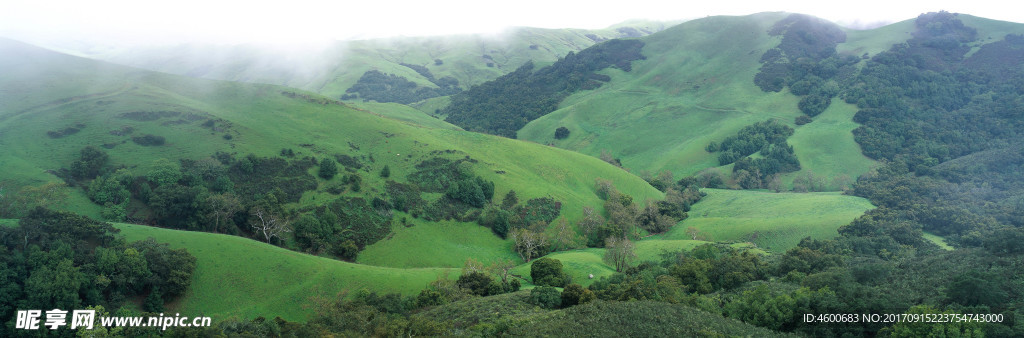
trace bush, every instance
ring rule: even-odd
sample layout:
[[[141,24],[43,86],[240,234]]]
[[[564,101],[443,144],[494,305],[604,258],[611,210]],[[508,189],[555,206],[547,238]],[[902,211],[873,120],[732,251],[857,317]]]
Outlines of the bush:
[[[570,131],[565,127],[559,127],[555,130],[554,137],[556,139],[564,139],[568,137],[570,133]]]
[[[534,261],[531,267],[531,277],[535,285],[546,286],[562,287],[569,283],[571,278],[562,271],[562,264],[560,260],[545,257]]]
[[[813,121],[810,116],[804,115],[800,115],[795,118],[795,124],[798,125],[803,125],[809,123]]]
[[[539,286],[531,290],[530,294],[529,303],[548,309],[553,309],[561,307],[562,298],[561,295],[556,288],[547,286]]]
[[[165,138],[161,136],[146,134],[147,135],[132,137],[132,141],[142,146],[161,146],[165,144]]]
[[[561,307],[569,307],[586,303],[596,299],[595,294],[591,291],[583,288],[581,285],[573,283],[574,284],[568,284],[564,289],[561,295]]]
[[[328,180],[332,179],[338,172],[337,164],[334,160],[330,158],[326,158],[320,162],[320,166],[318,174],[322,179]]]
[[[470,273],[461,275],[457,281],[457,285],[461,288],[466,290],[470,293],[475,295],[484,296],[495,294],[490,286],[494,281],[491,277],[484,273],[476,271]],[[497,294],[501,293],[500,286]]]

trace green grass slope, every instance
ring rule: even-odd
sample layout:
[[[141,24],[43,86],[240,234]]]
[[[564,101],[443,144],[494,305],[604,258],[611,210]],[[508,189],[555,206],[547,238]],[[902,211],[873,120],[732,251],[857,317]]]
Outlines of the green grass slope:
[[[718,166],[717,154],[707,153],[703,148],[709,143],[733,135],[744,126],[769,119],[777,119],[796,128],[795,148],[806,170],[826,174],[843,173],[855,178],[874,163],[860,154],[851,132],[857,125],[851,121],[855,108],[837,105],[814,122],[803,126],[794,126],[793,119],[801,114],[797,107],[798,98],[787,91],[768,93],[754,85],[753,80],[761,65],[759,59],[765,51],[778,45],[779,37],[768,36],[767,30],[776,22],[786,17],[788,13],[762,13],[743,17],[713,17],[690,21],[641,39],[646,43],[643,52],[647,60],[635,62],[632,71],[607,70],[613,81],[596,90],[580,92],[565,100],[557,111],[533,121],[519,131],[518,137],[595,155],[606,149],[622,160],[624,166],[633,170],[672,171],[678,178],[704,169]],[[553,140],[554,129],[566,126],[572,132],[566,140]],[[824,144],[829,149],[804,149],[818,144]],[[829,157],[814,157],[829,152]]]
[[[406,295],[416,294],[439,276],[444,275],[449,269],[438,268],[402,269],[361,265],[303,254],[241,237],[218,234],[174,230],[127,224],[115,224],[127,241],[141,240],[152,237],[175,248],[184,248],[198,259],[191,286],[181,300],[171,305],[173,311],[194,316],[207,315],[219,321],[230,316],[245,318],[282,316],[286,320],[303,321],[316,310],[312,307],[314,297],[333,298],[344,292],[353,292],[363,289],[380,292],[400,292]],[[451,270],[453,278],[459,273]]]
[[[512,242],[496,237],[490,229],[473,224],[450,221],[434,222],[422,222],[414,219],[412,227],[396,225],[391,236],[367,247],[360,255],[357,261],[363,264],[405,268],[434,267],[462,267],[469,257],[486,264],[506,259],[516,261],[521,260],[512,250]]]
[[[781,252],[795,246],[802,238],[829,239],[838,236],[837,230],[874,207],[866,199],[834,193],[771,193],[767,192],[705,189],[707,196],[694,206],[689,213],[690,217],[674,227],[667,233],[655,236],[651,239],[693,239],[686,231],[690,226],[697,229],[710,241],[729,241],[752,242],[759,248],[775,252]]]
[[[410,123],[429,128],[449,129],[456,130],[463,130],[459,127],[451,124],[439,118],[437,118],[425,112],[409,106],[396,103],[380,103],[373,101],[367,102],[348,102],[350,106],[377,114],[380,116]]]
[[[62,57],[48,58],[19,59],[18,63],[6,62],[1,70],[27,65],[55,75],[7,77],[0,79],[0,102],[24,100],[41,103],[31,107],[0,110],[0,142],[6,151],[0,156],[0,167],[6,179],[47,181],[57,179],[46,171],[69,165],[84,145],[107,146],[114,165],[124,165],[137,174],[144,174],[156,159],[202,158],[219,151],[266,156],[276,155],[283,148],[294,148],[298,156],[323,157],[332,154],[348,154],[364,159],[364,182],[368,187],[382,187],[384,180],[375,174],[386,165],[391,166],[392,178],[402,181],[416,163],[446,151],[459,158],[467,156],[480,161],[473,169],[484,178],[495,181],[499,198],[510,189],[515,189],[522,200],[549,195],[563,202],[563,214],[576,219],[585,205],[598,206],[603,203],[593,194],[595,178],[612,179],[620,189],[640,200],[661,197],[660,193],[635,176],[591,157],[560,149],[492,136],[441,128],[423,128],[417,124],[381,117],[368,111],[354,109],[318,96],[281,87],[194,79],[115,66],[91,67],[103,71],[67,74],[74,77],[111,79],[109,86],[97,86],[93,91],[106,92],[112,87],[120,90],[101,97],[90,96],[89,91],[66,91],[50,84],[59,80],[63,70],[79,65],[64,66]],[[110,133],[124,127],[134,128],[134,135],[151,134],[166,137],[166,145],[147,147],[135,144],[126,136]],[[125,113],[175,111],[178,117],[147,120],[131,119]],[[81,124],[80,132],[58,138],[47,137],[47,132]],[[8,56],[8,50],[35,50],[27,45],[9,42],[0,46]],[[189,118],[214,119],[222,129],[214,131]],[[77,62],[100,63],[72,57]],[[17,88],[39,88],[30,91]]]
[[[379,196],[386,181],[377,174],[386,164],[392,170],[390,179],[405,181],[418,162],[440,155],[455,159],[469,156],[478,162],[471,167],[481,177],[495,182],[497,199],[513,188],[521,200],[550,196],[562,203],[561,215],[573,222],[581,216],[584,205],[600,209],[603,202],[594,193],[595,178],[611,179],[620,190],[638,201],[662,198],[662,194],[634,175],[587,155],[534,143],[444,128],[429,128],[350,107],[314,94],[277,86],[204,80],[146,71],[64,56],[5,39],[0,42],[0,73],[17,75],[0,77],[0,141],[0,181],[29,186],[58,180],[53,171],[70,165],[84,145],[105,146],[113,166],[123,166],[136,175],[146,174],[158,159],[201,159],[220,151],[243,155],[276,156],[282,148],[293,148],[297,155],[321,158],[344,153],[362,160],[363,197]],[[425,223],[415,219],[416,227],[396,229],[392,237],[371,247],[359,257],[367,265],[345,264],[306,256],[281,249],[268,248],[272,253],[246,253],[264,246],[241,238],[126,226],[126,233],[137,238],[151,235],[159,240],[190,249],[205,262],[198,275],[197,289],[183,300],[179,307],[192,313],[265,314],[280,307],[282,317],[303,318],[302,295],[318,284],[329,291],[375,284],[382,291],[410,292],[421,288],[441,270],[424,267],[458,268],[470,257],[486,261],[515,257],[509,249],[511,243],[472,223]],[[66,208],[95,215],[98,209],[75,188]],[[322,191],[332,182],[320,182],[320,191],[306,193],[299,204],[312,205],[333,200],[334,196]],[[129,140],[132,135],[154,134],[167,139],[163,146],[141,146]],[[246,264],[262,264],[259,269],[283,269],[284,273],[246,272]],[[173,116],[150,119],[138,118],[138,113],[174,112]],[[47,133],[69,127],[79,131],[55,138]],[[309,282],[295,284],[296,276],[304,276],[305,271],[315,271]],[[61,84],[66,77],[92,86],[79,87]],[[134,130],[130,136],[117,133],[127,127]],[[214,130],[202,122],[213,120],[218,129]],[[25,73],[14,69],[34,69]]]
[[[845,175],[849,183],[854,182],[859,175],[869,171],[877,162],[862,154],[859,144],[854,141],[852,131],[860,125],[851,120],[857,111],[857,107],[837,99],[833,101],[829,108],[816,117],[813,122],[796,128],[795,134],[788,139],[788,143],[793,146],[795,154],[801,163],[801,171],[782,175],[784,182],[791,183],[794,177],[811,173],[819,177],[833,180],[838,177]],[[834,190],[839,190],[843,188],[829,182],[827,189]]]

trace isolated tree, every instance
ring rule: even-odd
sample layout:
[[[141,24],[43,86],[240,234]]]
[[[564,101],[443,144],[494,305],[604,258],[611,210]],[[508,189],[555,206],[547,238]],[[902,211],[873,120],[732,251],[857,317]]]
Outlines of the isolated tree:
[[[510,190],[503,198],[501,207],[505,210],[511,210],[519,203],[517,195],[514,190]]]
[[[556,139],[564,139],[568,137],[570,133],[570,132],[567,128],[563,126],[564,127],[559,127],[555,130],[554,137]]]
[[[606,238],[606,251],[603,260],[606,263],[614,266],[617,272],[623,272],[631,263],[636,257],[634,243],[625,238],[613,237]]]
[[[544,286],[549,286],[562,287],[569,283],[569,278],[563,271],[563,266],[560,260],[546,257],[537,260],[531,264],[531,269],[530,274],[534,284]]]
[[[542,254],[542,250],[547,246],[547,239],[542,231],[535,231],[523,228],[519,228],[512,231],[510,235],[514,243],[514,249],[525,262],[530,262],[533,258]]]
[[[698,229],[695,227],[691,226],[686,229],[686,234],[691,237],[692,240],[703,240],[701,241],[707,240],[707,238],[705,234],[704,234]]]
[[[328,180],[332,179],[338,172],[337,164],[335,160],[331,158],[324,158],[320,163],[318,174],[322,179]]]
[[[254,207],[251,212],[250,219],[250,224],[253,229],[264,236],[267,243],[270,243],[270,240],[275,237],[279,237],[281,233],[290,232],[292,231],[287,220],[282,216],[269,212],[262,207]]]
[[[387,165],[385,165],[382,169],[380,173],[380,177],[385,178],[386,178],[390,177],[391,171],[389,166]]]
[[[603,161],[621,168],[621,161],[620,161],[613,156],[607,149],[602,149],[599,158]]]
[[[508,284],[512,269],[516,267],[516,264],[510,259],[502,259],[493,262],[487,269],[489,271],[493,274],[498,276],[501,280],[502,284]]]

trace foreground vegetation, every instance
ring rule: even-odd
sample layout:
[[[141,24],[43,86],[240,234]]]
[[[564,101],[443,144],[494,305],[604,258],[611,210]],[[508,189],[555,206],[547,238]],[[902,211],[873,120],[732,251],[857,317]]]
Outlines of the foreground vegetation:
[[[281,87],[201,81],[128,69],[64,56],[3,40],[0,47],[15,57],[0,60],[17,72],[1,81],[0,102],[0,169],[8,170],[0,183],[0,216],[5,249],[0,315],[10,324],[13,311],[32,304],[97,305],[125,313],[166,309],[226,317],[210,328],[168,331],[172,335],[619,335],[639,332],[652,335],[1023,336],[1024,179],[1020,127],[1024,48],[1021,27],[942,12],[925,14],[899,26],[911,32],[894,38],[870,38],[808,16],[777,14],[698,20],[640,40],[608,41],[536,70],[530,66],[446,99],[432,96],[457,92],[454,81],[422,66],[404,64],[436,87],[373,72],[348,95],[436,107],[463,128],[537,140],[599,156],[594,158],[552,147],[466,131],[406,110],[378,115],[317,95]],[[893,323],[865,322],[834,324],[805,321],[804,314],[992,314],[1001,322]],[[154,225],[117,224],[128,243],[107,223],[49,208],[78,210],[106,220]],[[725,34],[747,44],[712,43]],[[362,109],[393,108],[397,103],[362,104]],[[635,132],[647,124],[656,128],[639,138]],[[647,169],[637,177],[621,168],[641,168]],[[540,100],[524,110],[523,100]]]

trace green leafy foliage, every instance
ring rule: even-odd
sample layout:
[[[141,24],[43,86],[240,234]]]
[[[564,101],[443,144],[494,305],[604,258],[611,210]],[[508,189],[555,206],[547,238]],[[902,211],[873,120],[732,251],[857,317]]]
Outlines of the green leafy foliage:
[[[568,137],[570,133],[570,132],[567,128],[563,126],[556,129],[554,134],[554,138],[557,139],[564,139]]]
[[[72,163],[70,166],[71,177],[78,179],[89,179],[94,178],[101,173],[102,170],[109,160],[109,156],[103,151],[98,148],[91,146],[86,146],[80,150],[80,158]]]
[[[539,286],[530,290],[530,295],[529,302],[542,308],[551,309],[559,308],[561,305],[561,294],[556,288],[548,286]]]
[[[530,272],[531,279],[535,285],[544,286],[563,287],[572,282],[570,277],[562,270],[562,265],[561,261],[551,258],[545,257],[536,260],[532,262]]]
[[[183,250],[170,250],[166,244],[158,244],[152,240],[128,243],[114,236],[118,231],[109,224],[71,213],[36,207],[20,220],[18,227],[0,227],[0,238],[19,238],[14,241],[5,241],[0,247],[0,279],[4,282],[0,288],[0,320],[6,323],[13,322],[16,309],[35,308],[81,309],[88,304],[105,304],[112,308],[122,307],[130,297],[148,295],[145,305],[151,309],[160,309],[165,301],[181,295],[190,284],[195,267],[195,257]],[[4,336],[22,335],[11,325],[0,329]]]
[[[322,178],[326,180],[330,180],[338,173],[337,162],[330,158],[326,158],[320,161],[319,166],[318,175]]]

